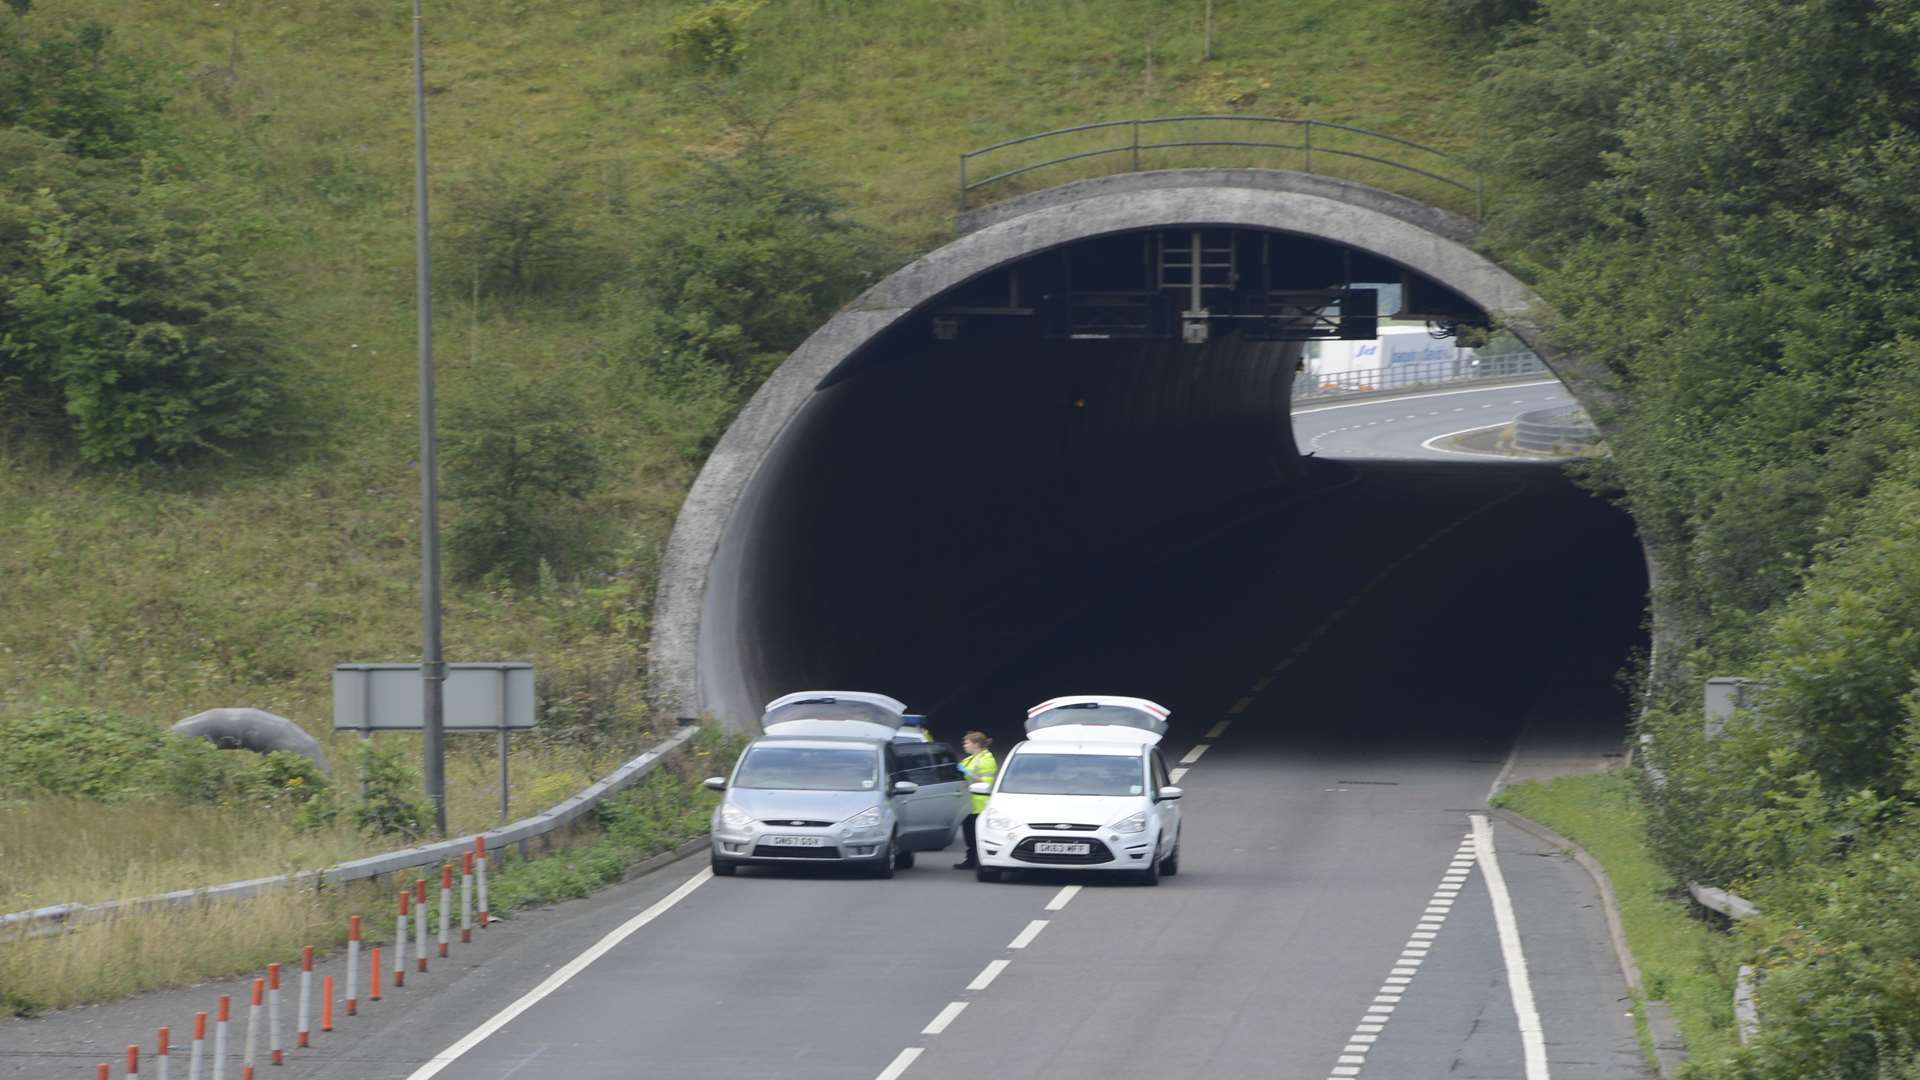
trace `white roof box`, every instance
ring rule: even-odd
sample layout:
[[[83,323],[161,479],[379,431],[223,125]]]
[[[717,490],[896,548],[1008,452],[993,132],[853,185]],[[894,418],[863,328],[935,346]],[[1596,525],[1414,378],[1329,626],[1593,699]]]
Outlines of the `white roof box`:
[[[782,696],[766,704],[761,726],[764,733],[799,736],[846,736],[891,739],[902,724],[906,708],[904,703],[883,694],[861,691],[801,691]]]
[[[1155,742],[1167,732],[1170,713],[1165,707],[1143,698],[1114,695],[1076,695],[1050,699],[1029,709],[1025,727],[1030,736],[1054,738],[1139,738],[1138,732],[1150,735]]]

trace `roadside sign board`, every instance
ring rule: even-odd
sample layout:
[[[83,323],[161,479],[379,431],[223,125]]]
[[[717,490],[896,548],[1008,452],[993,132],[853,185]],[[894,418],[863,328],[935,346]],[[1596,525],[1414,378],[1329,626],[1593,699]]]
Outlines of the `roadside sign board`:
[[[444,691],[444,726],[447,731],[528,729],[535,726],[534,670],[528,662],[447,663]],[[337,664],[333,673],[334,730],[363,732],[424,729],[420,663]]]

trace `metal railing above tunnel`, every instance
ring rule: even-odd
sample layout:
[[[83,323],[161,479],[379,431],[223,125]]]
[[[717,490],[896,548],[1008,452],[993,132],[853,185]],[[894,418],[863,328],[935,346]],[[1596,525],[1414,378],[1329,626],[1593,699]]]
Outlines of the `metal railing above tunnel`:
[[[1484,217],[1484,178],[1440,149],[1389,134],[1318,120],[1237,114],[1156,117],[1094,122],[1019,137],[961,153],[959,160],[958,210],[962,212],[1029,190],[1016,185],[1018,178],[1077,162],[1122,163],[1119,172],[1139,172],[1146,168],[1217,166],[1217,161],[1198,161],[1201,152],[1224,148],[1284,155],[1303,172],[1365,181],[1377,174],[1417,176],[1445,191],[1471,196],[1475,220]],[[1274,131],[1297,132],[1297,141],[1276,141],[1255,137]],[[1173,137],[1183,128],[1198,129],[1191,138]],[[1044,156],[1040,161],[1018,156],[1030,151]]]

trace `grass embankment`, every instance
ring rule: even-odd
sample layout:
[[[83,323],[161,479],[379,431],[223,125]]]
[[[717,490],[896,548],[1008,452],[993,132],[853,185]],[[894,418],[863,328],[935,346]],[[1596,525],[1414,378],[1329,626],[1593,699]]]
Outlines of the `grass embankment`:
[[[384,881],[329,888],[281,890],[244,902],[203,905],[80,925],[56,936],[7,941],[0,949],[0,1012],[29,1012],[115,998],[139,991],[263,969],[268,962],[292,962],[307,943],[324,952],[343,944],[349,915],[388,914],[397,885],[434,874],[425,868]],[[701,778],[728,769],[738,743],[703,732],[687,752],[612,800],[544,852],[535,843],[527,860],[501,850],[502,869],[490,878],[490,909],[502,916],[542,903],[580,896],[618,880],[629,866],[704,834],[715,796],[700,786]],[[352,849],[356,838],[346,831],[290,840],[267,819],[215,822],[221,811],[173,809],[151,814],[152,825],[128,827],[118,849],[84,853],[72,860],[60,858],[57,844],[27,840],[28,833],[51,824],[27,814],[5,814],[0,849],[24,860],[21,870],[39,873],[39,880],[118,881],[127,895],[145,895],[168,883],[165,845],[207,847],[204,859],[236,877],[323,864]],[[367,940],[389,937],[390,919],[368,917]],[[61,806],[82,822],[105,809],[91,803]],[[262,851],[237,850],[266,843],[284,846]],[[272,856],[282,859],[276,866],[258,861]]]
[[[1605,868],[1614,890],[1628,944],[1641,971],[1646,997],[1669,1003],[1693,1060],[1718,1060],[1738,1045],[1731,1014],[1732,988],[1741,950],[1736,942],[1695,915],[1685,895],[1683,884],[1658,862],[1646,838],[1646,820],[1634,771],[1619,769],[1515,784],[1501,791],[1494,804],[1518,812],[1581,844]],[[1643,1040],[1647,1039],[1643,1014],[1635,1003]]]

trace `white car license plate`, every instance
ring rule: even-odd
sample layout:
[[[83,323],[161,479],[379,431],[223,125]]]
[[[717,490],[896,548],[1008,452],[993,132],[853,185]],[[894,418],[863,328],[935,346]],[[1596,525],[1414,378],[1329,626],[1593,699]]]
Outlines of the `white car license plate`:
[[[1065,855],[1088,855],[1091,851],[1090,844],[1082,842],[1037,841],[1033,850],[1038,854]]]
[[[761,841],[764,845],[775,847],[821,847],[826,845],[826,838],[821,836],[767,836]]]

